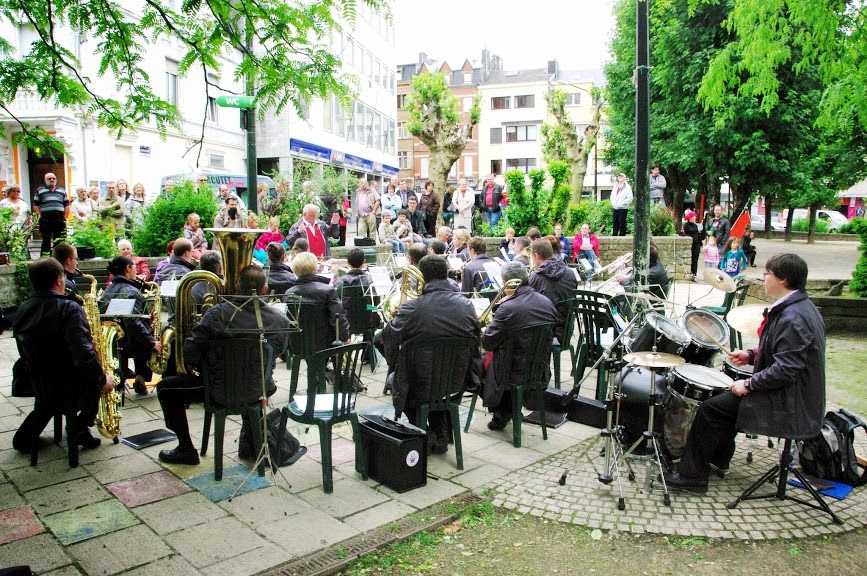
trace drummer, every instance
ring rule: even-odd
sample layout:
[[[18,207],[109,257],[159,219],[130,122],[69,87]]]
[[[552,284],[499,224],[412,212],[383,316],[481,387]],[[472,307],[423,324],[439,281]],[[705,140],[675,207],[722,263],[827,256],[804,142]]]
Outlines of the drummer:
[[[776,301],[765,310],[765,318],[758,331],[759,345],[756,349],[732,351],[728,357],[736,365],[754,364],[754,372],[750,378],[734,381],[729,391],[711,398],[701,404],[689,434],[677,473],[665,473],[665,479],[669,487],[702,494],[707,491],[710,470],[726,473],[735,449],[734,435],[740,430],[752,433],[795,440],[814,437],[820,432],[825,408],[825,332],[823,318],[805,292],[808,270],[806,262],[796,254],[778,254],[768,259],[763,277],[765,293]]]

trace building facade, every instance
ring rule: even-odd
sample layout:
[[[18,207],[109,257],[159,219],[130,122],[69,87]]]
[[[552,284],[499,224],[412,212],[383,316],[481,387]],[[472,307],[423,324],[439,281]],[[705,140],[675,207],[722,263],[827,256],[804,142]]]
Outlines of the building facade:
[[[394,24],[362,3],[354,29],[347,27],[332,36],[331,50],[343,61],[342,71],[358,78],[358,91],[349,108],[344,109],[336,97],[312,100],[301,114],[288,108],[279,114],[269,112],[257,131],[257,153],[259,174],[276,170],[290,178],[298,161],[313,162],[319,168],[330,166],[340,173],[347,172],[357,176],[384,180],[398,174],[395,59],[394,52]]]

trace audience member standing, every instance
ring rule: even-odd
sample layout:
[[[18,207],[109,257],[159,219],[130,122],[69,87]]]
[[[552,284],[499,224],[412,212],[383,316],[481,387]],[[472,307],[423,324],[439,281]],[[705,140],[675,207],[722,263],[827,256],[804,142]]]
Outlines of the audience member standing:
[[[722,208],[720,204],[715,204],[713,210],[714,216],[707,222],[705,230],[707,235],[714,236],[718,250],[721,252],[727,241],[731,230],[731,223],[726,217],[722,216]]]
[[[665,177],[660,174],[660,168],[658,165],[654,165],[651,169],[650,179],[650,199],[652,203],[658,203],[664,208],[666,205],[664,197],[664,194],[667,184]]]
[[[628,209],[632,202],[633,198],[633,193],[630,185],[626,181],[626,177],[625,173],[618,173],[618,183],[614,188],[611,195],[611,201],[613,213],[613,223],[612,236],[625,236],[627,231],[627,219]]]
[[[702,236],[696,223],[696,216],[695,212],[691,210],[687,210],[684,216],[686,221],[682,230],[683,235],[690,237],[692,239],[691,252],[691,270],[692,280],[696,279],[698,258],[702,247]]]
[[[139,227],[143,225],[146,210],[145,197],[145,191],[142,183],[136,183],[133,187],[132,195],[126,201],[126,212],[130,222],[135,226]]]
[[[501,208],[500,204],[502,197],[502,187],[494,181],[495,175],[492,173],[487,176],[480,197],[480,206],[485,216],[487,223],[492,227],[497,226],[501,215]]]
[[[440,210],[441,203],[439,195],[434,189],[434,185],[432,181],[425,182],[424,190],[419,201],[419,207],[424,214],[424,220],[425,228],[429,234],[436,230],[436,223],[438,214]]]
[[[11,184],[5,188],[6,198],[0,201],[0,208],[11,208],[14,212],[13,224],[21,226],[25,226],[29,225],[31,218],[31,212],[27,203],[20,198],[21,190],[17,184]]]
[[[106,184],[106,195],[99,200],[99,214],[101,218],[105,223],[114,225],[116,236],[122,234],[125,224],[125,205],[123,199],[118,196],[117,191],[116,183],[111,181]]]
[[[463,227],[472,232],[472,209],[475,203],[475,192],[467,187],[467,183],[465,179],[460,179],[458,188],[453,195],[453,203],[455,207],[454,224],[454,228]]]
[[[376,238],[376,212],[379,207],[379,196],[375,190],[371,190],[368,181],[362,177],[359,188],[356,191],[356,204],[358,213],[357,236],[363,237]]]
[[[70,202],[64,188],[57,186],[57,179],[54,173],[46,173],[44,179],[45,184],[37,190],[32,202],[34,211],[39,217],[39,229],[42,236],[42,243],[40,253],[44,255],[50,255],[54,240],[65,236],[66,228],[66,220],[70,212]]]
[[[71,203],[71,213],[77,222],[85,222],[91,219],[97,214],[98,210],[97,203],[92,200],[88,195],[88,190],[82,186],[76,188],[77,199]]]

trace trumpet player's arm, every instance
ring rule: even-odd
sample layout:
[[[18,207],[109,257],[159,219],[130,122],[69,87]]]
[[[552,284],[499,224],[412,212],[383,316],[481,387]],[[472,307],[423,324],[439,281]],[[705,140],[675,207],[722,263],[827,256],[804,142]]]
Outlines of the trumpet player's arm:
[[[64,341],[71,353],[74,365],[83,381],[95,383],[99,388],[104,388],[109,391],[113,389],[112,384],[107,381],[96,352],[93,345],[93,340],[83,308],[79,306],[68,306],[71,316],[62,323],[64,330]]]
[[[511,310],[507,307],[500,307],[492,321],[482,333],[481,338],[481,343],[483,348],[488,351],[494,351],[504,343],[508,337],[511,330],[509,327],[513,325]]]

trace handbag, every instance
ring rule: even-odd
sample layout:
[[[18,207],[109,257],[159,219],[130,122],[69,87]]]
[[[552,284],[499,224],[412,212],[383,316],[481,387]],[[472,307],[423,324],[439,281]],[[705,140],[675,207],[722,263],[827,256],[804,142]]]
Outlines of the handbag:
[[[13,364],[13,375],[11,387],[11,396],[16,397],[24,398],[31,397],[35,397],[35,391],[32,380],[30,366],[25,358],[21,357]]]

